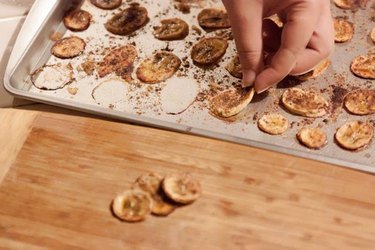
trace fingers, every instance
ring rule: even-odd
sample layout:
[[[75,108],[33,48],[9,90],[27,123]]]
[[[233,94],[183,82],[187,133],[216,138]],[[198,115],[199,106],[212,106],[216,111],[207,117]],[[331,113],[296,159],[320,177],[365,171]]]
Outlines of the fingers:
[[[242,68],[243,78],[242,83],[243,87],[250,86],[254,83],[257,74],[263,66],[263,57],[262,34],[262,23],[263,11],[261,1],[237,0],[236,1],[230,0],[222,0],[228,12],[232,27],[233,34],[236,42],[236,45]]]
[[[296,65],[300,54],[304,52],[312,36],[318,22],[318,19],[320,15],[320,6],[317,1],[300,1],[289,7],[290,9],[287,14],[285,23],[281,39],[281,46],[272,59],[270,66],[266,68],[257,76],[255,84],[255,89],[258,94],[266,90],[274,84],[280,81],[291,72]],[[314,53],[309,54],[314,56]]]

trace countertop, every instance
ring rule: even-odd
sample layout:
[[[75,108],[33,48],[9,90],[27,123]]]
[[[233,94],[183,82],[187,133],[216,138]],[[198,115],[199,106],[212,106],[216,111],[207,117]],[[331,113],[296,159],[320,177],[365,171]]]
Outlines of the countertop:
[[[11,249],[72,249],[293,249],[372,249],[375,244],[375,181],[374,175],[314,161],[217,140],[106,120],[84,114],[38,104],[19,108],[0,109],[0,214],[0,248]],[[128,186],[140,174],[151,171],[164,174],[187,170],[200,179],[203,189],[202,197],[190,206],[181,208],[166,218],[149,217],[143,223],[131,224],[120,222],[111,215],[109,207],[111,200],[115,194]]]

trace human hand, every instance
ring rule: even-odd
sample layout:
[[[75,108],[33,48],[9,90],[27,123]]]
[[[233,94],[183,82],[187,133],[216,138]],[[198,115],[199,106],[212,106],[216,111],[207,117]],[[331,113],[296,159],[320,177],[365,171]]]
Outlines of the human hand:
[[[261,93],[280,81],[289,74],[296,75],[304,73],[310,70],[322,60],[329,56],[333,49],[334,41],[334,33],[329,0],[222,0],[227,10],[230,19],[238,53],[239,55],[242,68],[243,76],[242,84],[244,87],[253,85],[256,92]],[[284,24],[283,28],[280,34],[279,43],[277,50],[270,61],[269,65],[265,66],[264,57],[264,49],[266,45],[263,40],[263,32],[277,33],[277,30],[266,30],[273,27],[264,23],[263,19],[274,14],[278,14]],[[272,39],[274,43],[277,39]]]

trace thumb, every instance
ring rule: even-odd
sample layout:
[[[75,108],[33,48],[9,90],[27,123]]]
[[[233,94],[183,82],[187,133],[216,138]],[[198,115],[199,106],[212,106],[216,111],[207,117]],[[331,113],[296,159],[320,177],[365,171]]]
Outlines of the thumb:
[[[231,24],[234,37],[242,68],[243,77],[242,84],[245,87],[253,85],[257,74],[263,68],[263,55],[262,32],[262,27],[263,9],[261,1],[237,0],[236,1],[230,0],[223,0],[224,5],[227,9]]]

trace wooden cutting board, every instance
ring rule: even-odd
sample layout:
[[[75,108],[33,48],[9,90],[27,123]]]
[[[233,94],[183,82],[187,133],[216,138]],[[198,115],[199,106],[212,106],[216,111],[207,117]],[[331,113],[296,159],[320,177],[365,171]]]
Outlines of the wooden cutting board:
[[[31,131],[18,156],[0,186],[0,248],[19,249],[39,249],[45,247],[52,249],[296,249],[372,249],[375,245],[375,177],[368,174],[299,158],[220,141],[159,130],[95,119],[57,114],[40,113],[33,122]],[[152,171],[163,175],[183,171],[189,171],[202,182],[203,196],[191,205],[180,208],[166,218],[149,216],[144,222],[132,224],[121,222],[112,216],[109,205],[115,195],[125,189],[140,175]]]

